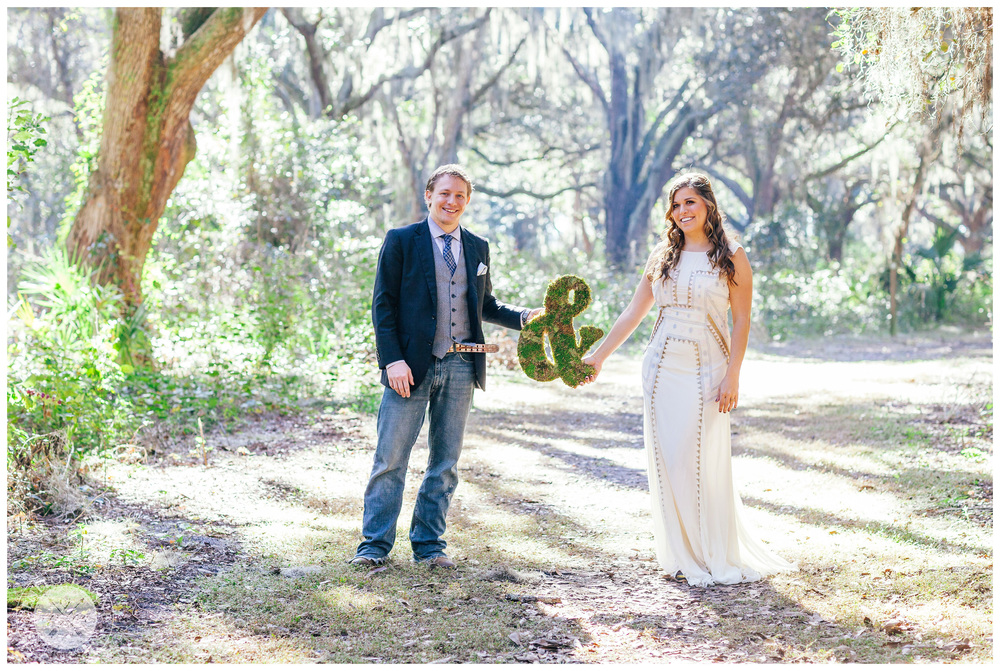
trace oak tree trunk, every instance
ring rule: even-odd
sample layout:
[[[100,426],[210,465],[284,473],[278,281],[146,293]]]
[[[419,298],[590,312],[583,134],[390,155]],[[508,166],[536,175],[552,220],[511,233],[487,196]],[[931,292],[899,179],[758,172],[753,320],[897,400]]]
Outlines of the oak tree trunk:
[[[102,284],[114,283],[122,290],[127,306],[134,307],[143,302],[140,285],[144,262],[166,202],[196,152],[195,135],[189,120],[190,109],[205,82],[265,12],[267,8],[218,8],[182,45],[170,59],[160,50],[161,8],[116,8],[114,19],[105,108],[97,168],[90,177],[87,194],[71,228],[67,242],[70,251],[99,269],[98,278]]]

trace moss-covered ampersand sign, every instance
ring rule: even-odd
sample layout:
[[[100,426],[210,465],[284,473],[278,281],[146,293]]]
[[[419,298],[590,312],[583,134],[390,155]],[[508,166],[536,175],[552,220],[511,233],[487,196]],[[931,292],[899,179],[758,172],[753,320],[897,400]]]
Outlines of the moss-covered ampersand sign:
[[[521,331],[517,351],[520,365],[528,377],[540,381],[550,381],[559,377],[569,386],[577,388],[592,371],[593,367],[583,363],[581,357],[605,334],[602,329],[592,326],[582,326],[579,331],[579,344],[572,320],[587,308],[591,301],[591,291],[586,282],[578,276],[566,275],[555,279],[547,288],[544,303],[544,312],[529,322]],[[547,332],[554,362],[549,360],[545,352],[544,339]]]

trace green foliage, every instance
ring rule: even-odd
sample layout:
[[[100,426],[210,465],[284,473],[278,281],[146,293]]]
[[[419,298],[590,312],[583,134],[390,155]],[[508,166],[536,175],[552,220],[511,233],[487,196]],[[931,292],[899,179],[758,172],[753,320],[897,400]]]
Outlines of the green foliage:
[[[904,118],[913,113],[928,115],[941,108],[946,98],[955,97],[959,111],[959,135],[965,119],[988,121],[992,102],[992,9],[987,7],[855,7],[832,10],[831,17],[837,17],[832,48],[840,52],[844,60],[837,66],[837,71],[856,68],[871,98],[878,101],[886,113]]]
[[[75,264],[61,248],[54,248],[48,254],[29,263],[24,270],[20,297],[13,310],[17,317],[10,322],[8,345],[8,459],[31,464],[27,451],[35,436],[59,433],[70,452],[78,447],[102,450],[122,440],[137,428],[129,403],[118,394],[125,377],[114,343],[121,298],[116,289],[91,285],[91,272]],[[10,440],[12,431],[20,439]],[[10,450],[21,451],[12,456]]]
[[[6,185],[8,201],[14,200],[15,194],[26,193],[25,189],[19,183],[19,178],[25,171],[39,149],[47,145],[47,140],[43,137],[47,131],[42,124],[50,119],[41,114],[31,112],[28,101],[15,97],[8,104],[7,125],[7,180]],[[16,246],[12,237],[8,232],[7,237],[8,250]],[[7,222],[8,230],[12,224],[9,216]]]
[[[215,10],[215,7],[188,7],[179,11],[177,18],[180,22],[184,39],[192,35],[205,23]]]
[[[588,316],[594,323],[612,324],[628,304],[641,278],[641,268],[636,268],[634,274],[618,273],[608,268],[599,255],[589,257],[578,251],[534,258],[510,252],[506,239],[491,240],[491,254],[494,294],[506,303],[522,306],[537,307],[544,305],[544,296],[549,283],[548,277],[564,275],[586,276],[591,290],[592,302],[588,309]],[[626,342],[626,346],[637,343],[645,344],[651,334],[654,319],[646,319]],[[484,328],[494,331],[503,329],[485,323]]]
[[[841,264],[829,263],[810,272],[804,272],[781,268],[761,269],[754,273],[754,321],[762,325],[773,339],[782,339],[794,335],[830,335],[844,333],[878,332],[885,328],[886,297],[881,288],[878,275],[867,266],[850,259]]]
[[[7,124],[7,191],[9,199],[14,193],[25,193],[24,188],[18,184],[18,178],[32,161],[38,150],[47,145],[47,140],[43,137],[47,131],[42,124],[50,119],[40,113],[33,113],[29,107],[29,102],[15,96],[8,105]]]
[[[538,381],[550,381],[559,377],[570,387],[579,386],[589,374],[593,373],[593,367],[582,363],[581,358],[605,333],[602,329],[591,326],[581,326],[578,341],[573,319],[587,309],[591,301],[590,286],[582,279],[571,274],[557,278],[546,289],[544,313],[537,316],[522,329],[518,344],[518,357],[521,366],[527,376]],[[545,350],[545,339],[547,333],[554,363],[547,358]]]
[[[954,235],[938,228],[930,246],[916,249],[914,254],[904,256],[904,264],[901,270],[901,320],[913,329],[932,324],[957,324],[973,327],[982,327],[992,321],[992,282],[991,261],[978,255],[961,256],[954,250]],[[882,281],[887,284],[887,272]]]
[[[95,604],[99,603],[98,597],[90,590],[83,586],[72,583],[66,583],[66,584],[35,586],[20,588],[7,587],[7,608],[11,610],[19,609],[26,610],[33,610],[35,607],[39,598],[48,590],[59,587],[71,587],[81,590],[86,593]]]

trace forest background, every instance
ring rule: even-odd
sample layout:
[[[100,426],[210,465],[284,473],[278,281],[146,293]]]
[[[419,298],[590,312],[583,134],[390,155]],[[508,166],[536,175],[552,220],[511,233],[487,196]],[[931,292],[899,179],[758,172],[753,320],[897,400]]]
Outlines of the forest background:
[[[494,290],[507,303],[540,306],[548,281],[568,272],[588,279],[596,301],[580,320],[608,328],[630,297],[640,269],[663,227],[663,185],[684,167],[705,170],[754,268],[754,342],[934,329],[979,330],[992,327],[992,13],[990,9],[860,10],[761,8],[682,9],[470,8],[144,9],[128,15],[118,10],[49,7],[7,9],[8,169],[7,332],[8,505],[58,513],[58,484],[37,470],[38,463],[67,465],[84,453],[121,454],[192,437],[256,414],[341,404],[372,412],[379,399],[370,311],[375,260],[386,229],[422,219],[425,176],[440,163],[462,162],[477,182],[465,224],[491,240]],[[510,349],[510,336],[497,328],[488,337]],[[631,339],[643,343],[651,322]]]

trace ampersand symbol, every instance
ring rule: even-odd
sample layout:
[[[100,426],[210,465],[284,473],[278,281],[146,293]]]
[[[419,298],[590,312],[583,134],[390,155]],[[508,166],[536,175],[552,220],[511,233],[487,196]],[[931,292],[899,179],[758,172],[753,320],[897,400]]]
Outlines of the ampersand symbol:
[[[593,326],[582,326],[579,331],[579,344],[572,320],[587,308],[591,301],[590,288],[584,280],[576,276],[566,275],[556,279],[547,288],[544,303],[544,312],[531,321],[522,329],[517,348],[520,365],[528,377],[540,381],[550,381],[560,377],[568,386],[575,387],[580,385],[588,375],[593,372],[593,367],[583,363],[581,359],[595,342],[605,335],[603,330]],[[544,340],[547,332],[554,363],[546,355]]]

